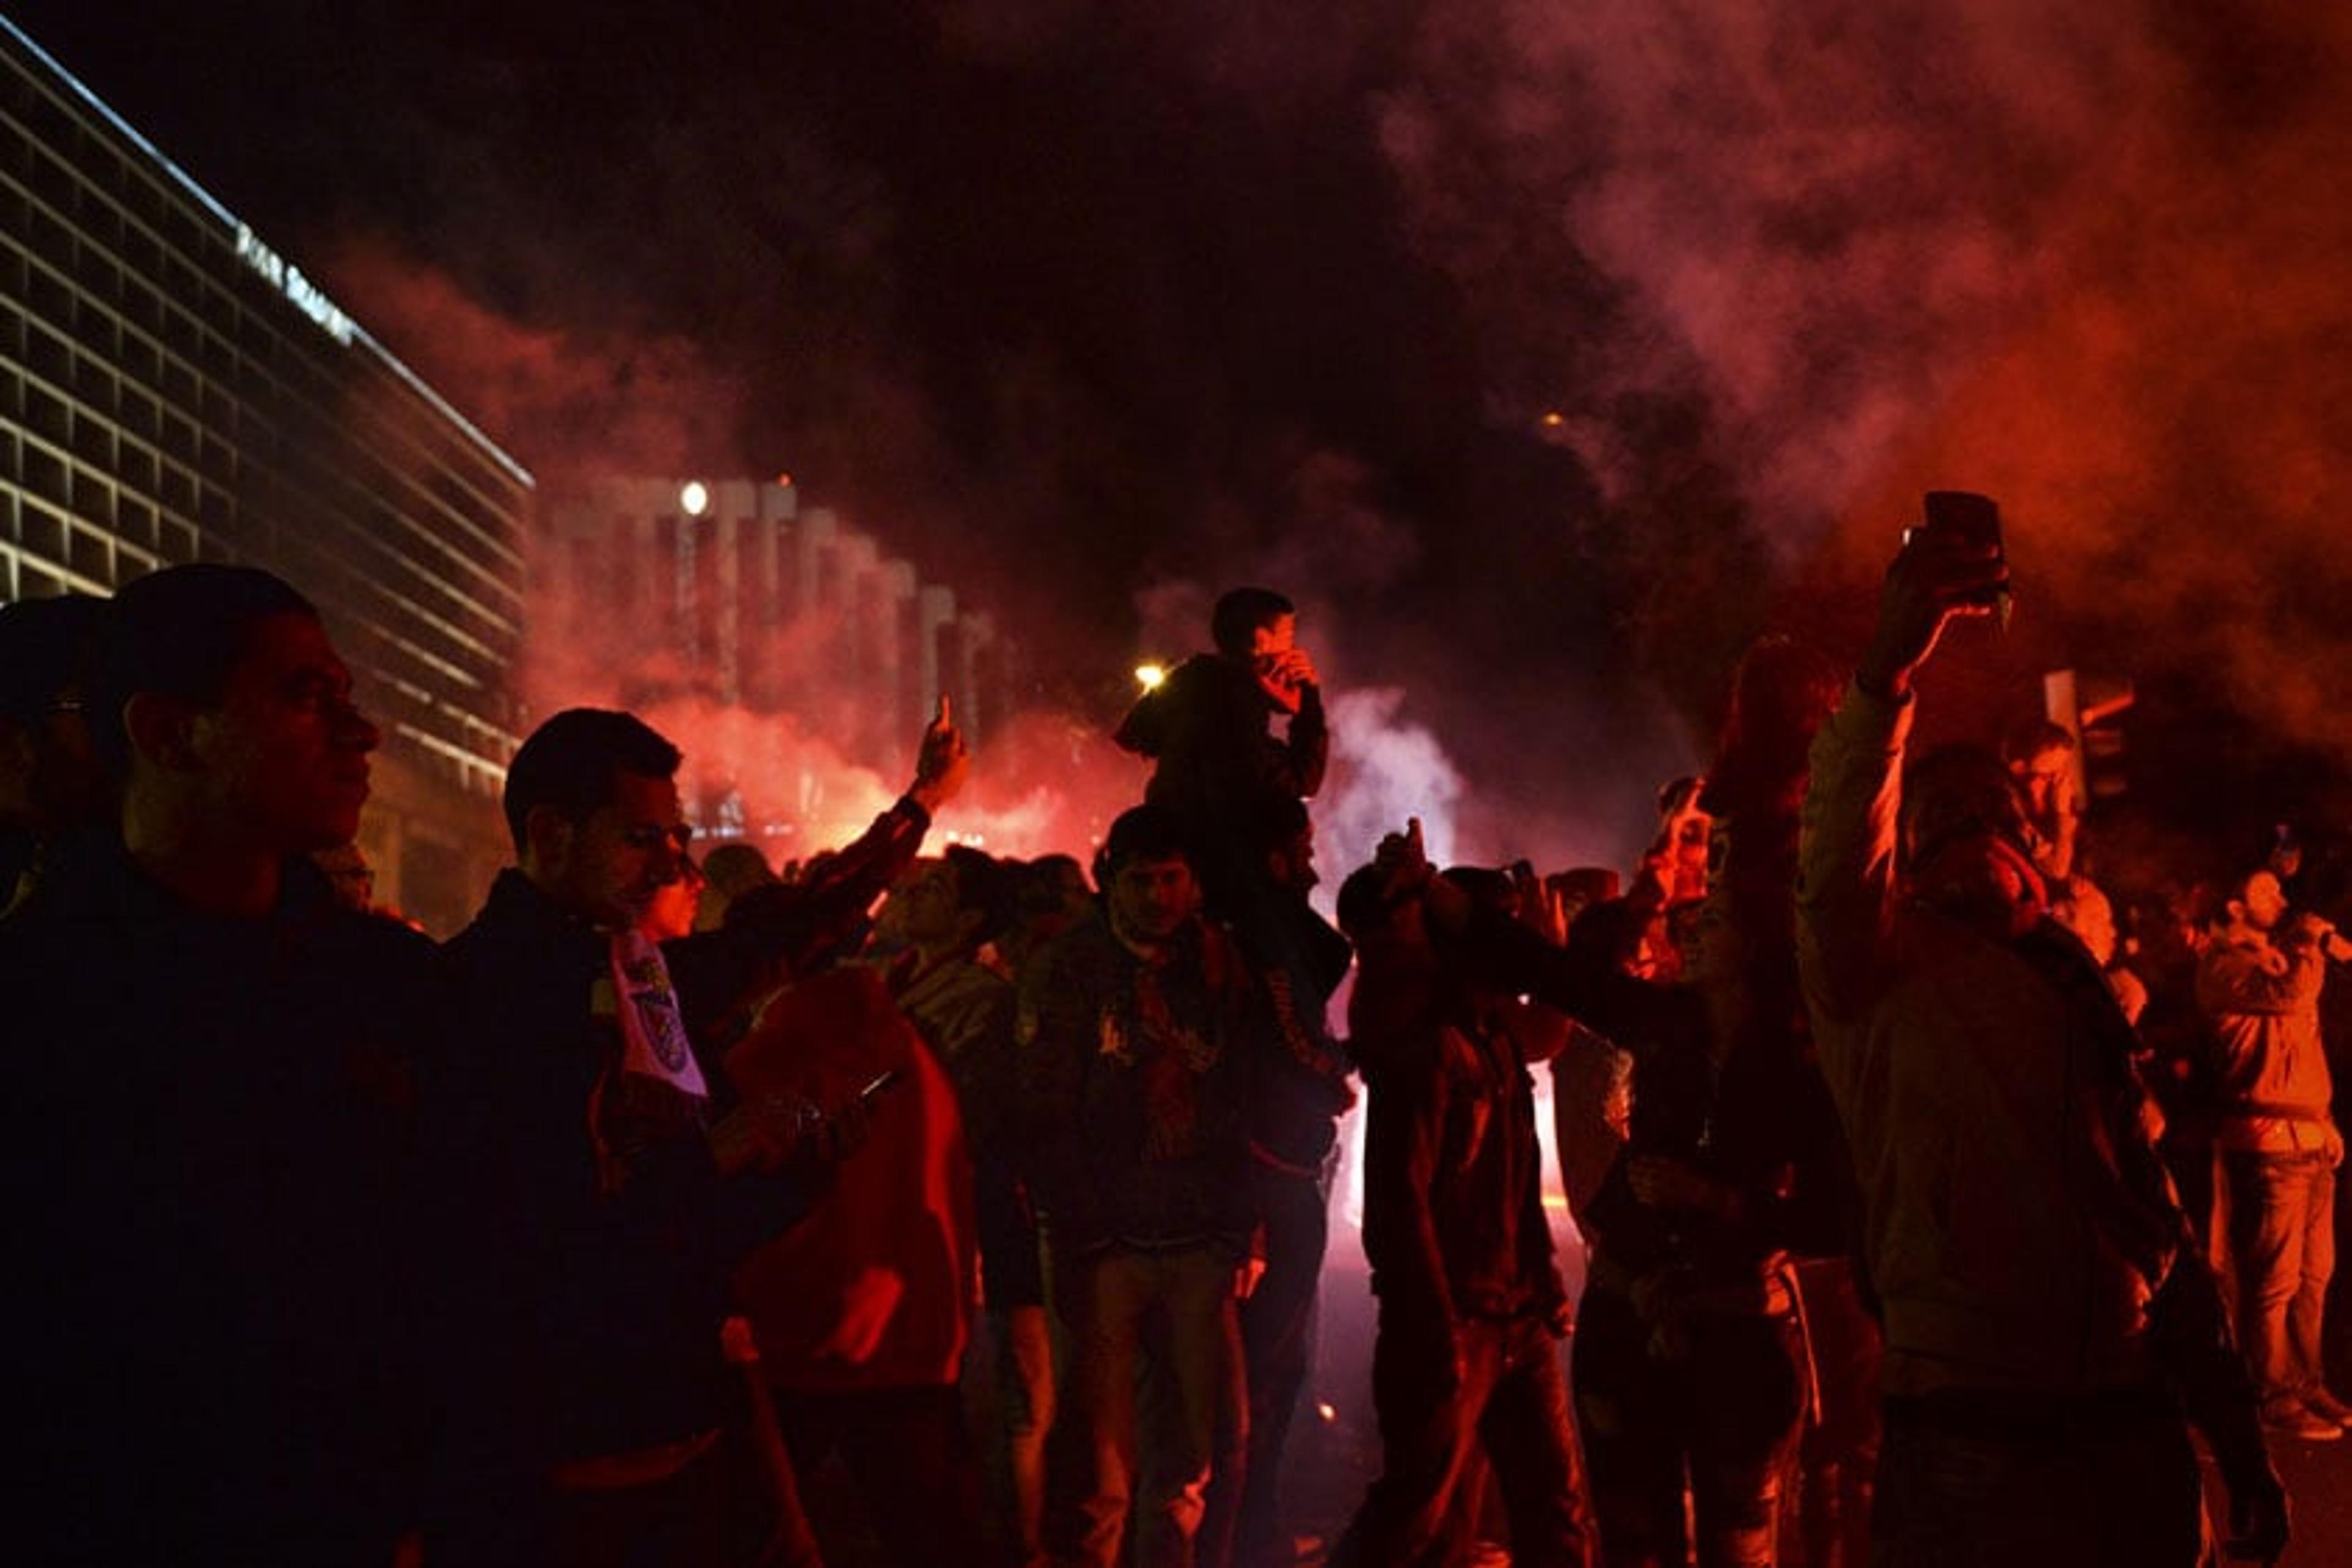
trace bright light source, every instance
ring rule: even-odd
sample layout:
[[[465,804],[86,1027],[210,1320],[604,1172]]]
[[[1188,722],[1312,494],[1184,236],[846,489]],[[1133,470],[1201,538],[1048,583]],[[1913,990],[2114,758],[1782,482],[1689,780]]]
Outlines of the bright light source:
[[[1541,416],[1541,424],[1548,428],[1559,428],[1565,424],[1565,416],[1558,411],[1548,411]]]
[[[679,492],[679,500],[682,510],[688,517],[698,517],[704,514],[709,505],[709,492],[701,481],[688,481]]]
[[[1139,686],[1146,691],[1154,690],[1162,685],[1167,678],[1167,670],[1163,666],[1154,663],[1148,663],[1137,666],[1133,674]]]
[[[1316,1407],[1319,1418],[1327,1424],[1336,1422],[1338,1415],[1335,1406],[1327,1402],[1318,1402]]]
[[[776,480],[777,485],[782,488],[792,488],[794,482],[793,475],[788,471],[779,472]]]

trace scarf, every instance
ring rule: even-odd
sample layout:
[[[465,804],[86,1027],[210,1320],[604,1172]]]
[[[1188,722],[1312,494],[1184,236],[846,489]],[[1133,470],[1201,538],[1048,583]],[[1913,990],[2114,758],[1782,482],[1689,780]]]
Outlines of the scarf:
[[[612,935],[608,953],[608,975],[598,979],[592,993],[592,1014],[615,1029],[617,1037],[589,1100],[587,1121],[602,1190],[611,1194],[625,1184],[633,1163],[652,1146],[679,1133],[702,1130],[709,1100],[708,1087],[687,1035],[677,997],[658,944],[633,931]]]

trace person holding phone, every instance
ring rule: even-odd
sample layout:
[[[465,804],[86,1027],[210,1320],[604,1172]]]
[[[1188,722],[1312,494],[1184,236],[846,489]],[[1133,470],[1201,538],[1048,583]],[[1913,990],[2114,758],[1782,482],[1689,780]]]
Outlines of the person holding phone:
[[[1201,878],[1212,914],[1238,919],[1237,909],[1260,897],[1268,879],[1251,851],[1272,806],[1313,797],[1320,787],[1328,763],[1329,739],[1316,663],[1297,639],[1297,608],[1286,596],[1265,587],[1242,587],[1221,595],[1211,618],[1215,652],[1189,658],[1133,706],[1115,734],[1120,748],[1153,759],[1157,765],[1145,798],[1178,818],[1198,848]],[[1278,719],[1284,726],[1279,736],[1270,727]]]
[[[1861,1257],[1884,1313],[1883,1440],[1873,1525],[1875,1563],[2189,1566],[2205,1561],[2204,1499],[2190,1425],[2205,1436],[2229,1489],[2233,1556],[2274,1563],[2288,1539],[2287,1498],[2269,1460],[2251,1388],[2152,1138],[2132,1057],[2137,1042],[2092,956],[2053,920],[2024,800],[1996,752],[1949,746],[1906,765],[1915,677],[1955,619],[2000,613],[2010,574],[1995,532],[1936,524],[1907,535],[1885,576],[1876,629],[1851,683],[1815,741],[1802,820],[1797,900],[1799,969],[1821,1064],[1844,1129],[1862,1197]]]

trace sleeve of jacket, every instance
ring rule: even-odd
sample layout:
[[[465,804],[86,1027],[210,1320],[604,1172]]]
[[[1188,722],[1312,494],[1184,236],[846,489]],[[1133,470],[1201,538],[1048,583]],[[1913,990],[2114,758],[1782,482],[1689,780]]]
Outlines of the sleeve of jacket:
[[[1328,767],[1329,742],[1328,722],[1319,686],[1307,685],[1301,688],[1299,710],[1291,717],[1284,753],[1286,777],[1280,781],[1286,793],[1310,799],[1319,791]]]
[[[1135,702],[1114,733],[1115,743],[1125,752],[1150,758],[1159,756],[1166,740],[1166,704],[1159,691],[1148,691]]]
[[[2200,963],[2196,989],[2200,1007],[2209,1018],[2234,1014],[2286,1015],[2315,1008],[2326,977],[2324,955],[2316,942],[2289,941],[2273,948],[2217,943]]]
[[[1704,999],[1691,987],[1662,985],[1615,970],[1606,953],[1579,943],[1557,948],[1520,923],[1493,910],[1479,910],[1460,942],[1497,974],[1507,989],[1528,994],[1595,1033],[1615,1041],[1654,1043],[1696,1037],[1703,1043],[1706,1025]]]
[[[1382,1310],[1426,1328],[1452,1327],[1456,1315],[1430,1197],[1437,1181],[1444,1131],[1450,1108],[1450,1087],[1439,1056],[1437,1037],[1433,1030],[1412,1042],[1370,1087],[1364,1159],[1365,1202],[1368,1220],[1379,1216],[1366,1237]]]
[[[1810,782],[1802,810],[1796,898],[1798,959],[1807,1002],[1819,1016],[1850,1022],[1865,1014],[1888,972],[1895,907],[1900,769],[1912,718],[1911,704],[1880,698],[1850,684],[1838,708],[1816,736],[1811,751]]]
[[[1058,942],[1037,956],[1024,971],[1020,985],[1014,1025],[1015,1092],[1010,1134],[1016,1164],[1037,1186],[1047,1206],[1065,1194],[1076,1165],[1077,1122],[1089,1056],[1098,1047],[1096,1001],[1075,972],[1074,951]]]
[[[864,835],[838,853],[813,881],[754,889],[737,900],[722,928],[663,943],[664,958],[677,993],[690,1038],[709,1040],[719,1022],[753,992],[807,971],[818,958],[856,933],[872,905],[913,862],[930,824],[927,811],[905,797],[877,816]]]

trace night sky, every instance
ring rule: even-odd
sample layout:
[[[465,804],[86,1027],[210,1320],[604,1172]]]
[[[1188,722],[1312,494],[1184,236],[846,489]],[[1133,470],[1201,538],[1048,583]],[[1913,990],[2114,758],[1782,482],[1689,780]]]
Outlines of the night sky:
[[[232,5],[15,4],[18,23],[551,485],[595,469],[779,472],[1013,622],[1049,696],[1101,707],[1134,651],[1182,638],[1209,590],[1249,578],[1286,588],[1335,680],[1399,687],[1495,809],[1622,819],[1669,770],[1699,760],[1738,648],[1767,625],[1851,644],[1879,560],[1926,487],[1983,488],[2004,498],[2034,640],[2011,661],[2110,663],[2246,715],[2246,735],[2352,754],[2334,678],[2352,671],[2336,515],[2352,429],[2347,27],[2333,7],[2147,2],[2072,19],[2019,1],[1884,6],[1452,0],[1321,6],[1223,0],[1178,6],[1057,0],[810,5],[248,1]],[[2290,691],[2266,675],[2289,658],[2312,673]]]

